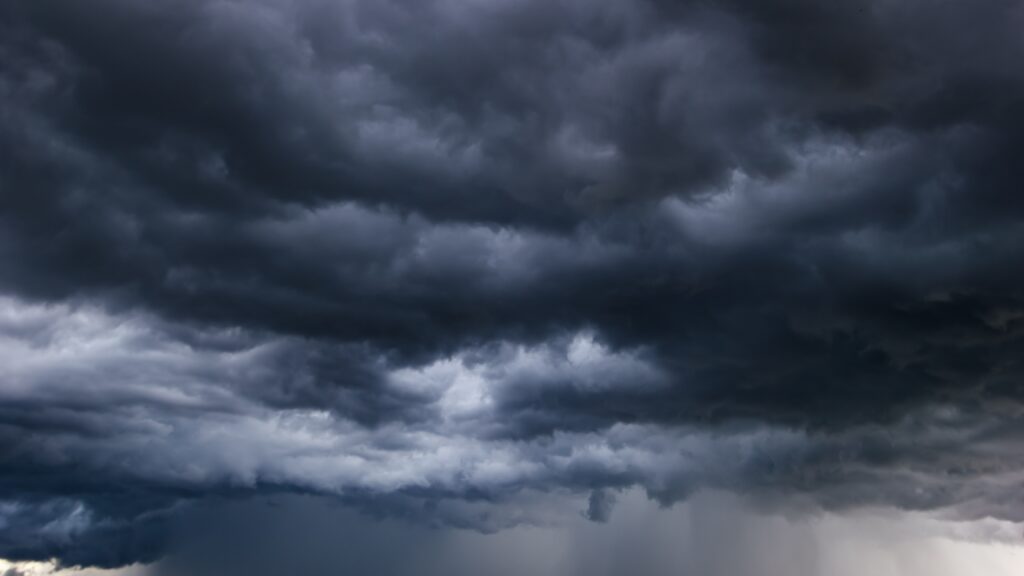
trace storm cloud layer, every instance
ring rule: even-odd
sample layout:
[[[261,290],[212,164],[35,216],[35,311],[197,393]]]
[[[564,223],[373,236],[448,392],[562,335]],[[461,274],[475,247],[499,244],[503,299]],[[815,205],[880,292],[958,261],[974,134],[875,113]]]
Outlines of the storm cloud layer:
[[[332,497],[371,514],[487,531],[552,521],[550,499],[572,498],[585,518],[606,523],[620,491],[635,487],[666,506],[705,488],[733,491],[766,506],[828,508],[880,505],[1023,522],[1024,440],[1024,162],[1024,3],[1017,1],[610,0],[346,0],[14,1],[0,6],[0,557],[108,567],[155,560],[208,503],[298,493]]]

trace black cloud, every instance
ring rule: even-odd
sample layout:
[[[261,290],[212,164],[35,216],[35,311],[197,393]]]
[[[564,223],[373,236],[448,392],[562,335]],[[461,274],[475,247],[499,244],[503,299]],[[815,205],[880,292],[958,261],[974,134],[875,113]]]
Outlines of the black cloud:
[[[1024,204],[1019,193],[1024,142],[1023,6],[1019,1],[830,3],[795,0],[555,2],[181,2],[165,6],[133,0],[6,3],[0,10],[0,337],[7,364],[0,407],[0,556],[111,566],[158,557],[181,508],[205,499],[279,491],[331,493],[359,507],[429,522],[494,529],[524,521],[523,514],[489,515],[474,509],[530,490],[592,492],[588,518],[607,518],[610,490],[637,484],[666,504],[708,485],[765,497],[805,493],[826,507],[876,503],[1022,519],[1022,509],[1004,481],[1018,471],[1024,308]],[[628,455],[662,455],[657,464]]]

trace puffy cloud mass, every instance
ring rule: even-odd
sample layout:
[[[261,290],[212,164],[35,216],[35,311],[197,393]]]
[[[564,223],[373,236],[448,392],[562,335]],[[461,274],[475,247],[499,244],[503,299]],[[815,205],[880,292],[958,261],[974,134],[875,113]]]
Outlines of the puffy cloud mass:
[[[868,505],[1024,522],[1024,363],[1024,162],[1024,4],[1018,0],[825,2],[814,0],[610,0],[338,0],[12,1],[0,9],[0,558],[108,568],[157,560],[221,505],[278,497],[336,500],[370,515],[487,532],[572,518],[608,523],[622,495],[639,493],[668,506],[702,490],[726,490],[774,510],[845,509]]]

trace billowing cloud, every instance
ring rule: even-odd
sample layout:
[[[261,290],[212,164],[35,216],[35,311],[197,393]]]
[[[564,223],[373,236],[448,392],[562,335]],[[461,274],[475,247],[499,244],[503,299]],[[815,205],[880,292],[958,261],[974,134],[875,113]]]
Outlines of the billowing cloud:
[[[8,2],[0,12],[0,392],[0,557],[111,567],[157,559],[207,505],[286,494],[335,499],[374,515],[489,531],[548,522],[554,515],[608,522],[617,495],[636,488],[666,506],[707,488],[733,491],[767,507],[840,510],[867,504],[1024,522],[1019,493],[1024,332],[1024,205],[1018,193],[1024,137],[1024,73],[1019,71],[1024,5],[1015,0],[969,2],[661,1],[490,0],[455,1],[188,0],[165,6],[134,0]]]

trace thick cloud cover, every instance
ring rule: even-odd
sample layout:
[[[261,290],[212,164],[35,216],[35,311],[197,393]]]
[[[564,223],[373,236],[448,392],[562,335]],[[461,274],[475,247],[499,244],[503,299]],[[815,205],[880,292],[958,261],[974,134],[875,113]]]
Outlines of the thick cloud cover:
[[[0,514],[0,557],[111,567],[158,558],[208,503],[298,493],[333,497],[372,514],[488,531],[551,520],[552,500],[571,498],[596,523],[613,517],[617,491],[635,486],[667,505],[706,487],[735,491],[765,506],[842,508],[873,504],[1022,522],[1024,371],[1024,166],[1017,158],[1024,150],[1024,4],[1017,0],[820,2],[815,1],[340,0],[14,1],[0,5]]]

